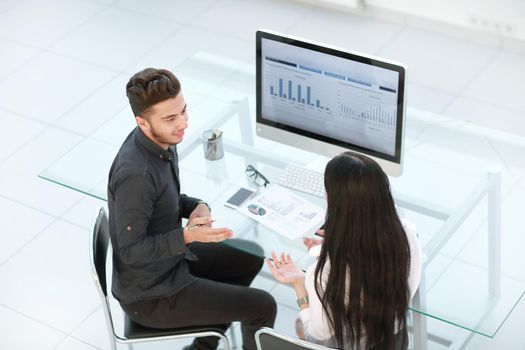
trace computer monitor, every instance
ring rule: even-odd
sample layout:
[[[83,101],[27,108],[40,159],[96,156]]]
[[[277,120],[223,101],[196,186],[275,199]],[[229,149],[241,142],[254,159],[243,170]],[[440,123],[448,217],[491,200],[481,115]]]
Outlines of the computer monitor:
[[[402,171],[404,128],[406,66],[392,61],[339,48],[271,31],[259,30],[256,34],[256,131],[259,136],[326,156],[330,158],[347,150],[359,152],[375,159],[389,176],[400,176]]]

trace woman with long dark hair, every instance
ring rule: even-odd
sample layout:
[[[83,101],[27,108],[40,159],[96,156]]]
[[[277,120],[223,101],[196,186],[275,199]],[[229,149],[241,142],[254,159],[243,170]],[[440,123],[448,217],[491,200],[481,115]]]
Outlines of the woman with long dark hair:
[[[390,189],[388,178],[376,162],[370,158],[351,152],[346,152],[332,159],[326,166],[324,178],[327,201],[326,219],[318,261],[307,269],[306,273],[299,269],[288,254],[273,255],[273,261],[266,259],[271,272],[279,282],[293,284],[296,291],[305,338],[310,341],[329,346],[346,349],[406,349],[408,345],[407,316],[409,303],[417,288],[421,273],[421,250],[414,225],[398,217]],[[310,246],[316,244],[310,239],[305,239],[305,245]]]

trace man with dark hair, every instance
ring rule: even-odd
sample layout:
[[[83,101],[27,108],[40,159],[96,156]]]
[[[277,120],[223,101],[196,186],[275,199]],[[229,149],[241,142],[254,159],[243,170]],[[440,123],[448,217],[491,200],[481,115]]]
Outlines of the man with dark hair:
[[[203,201],[180,193],[178,161],[176,146],[182,140],[188,124],[187,108],[178,79],[168,70],[148,68],[132,76],[125,88],[137,125],[123,143],[111,167],[108,184],[108,198],[110,233],[113,247],[113,275],[112,292],[132,320],[147,327],[160,328],[173,328],[200,325],[212,325],[226,330],[232,321],[241,321],[244,349],[255,349],[254,333],[262,326],[272,327],[276,316],[276,303],[268,292],[248,287],[262,267],[263,259],[220,242],[233,236],[229,228],[211,228],[210,207]],[[217,338],[199,338],[188,349],[215,349],[218,342]],[[182,217],[188,218],[187,226],[182,228]],[[242,242],[253,245],[250,249],[261,250],[253,242]]]

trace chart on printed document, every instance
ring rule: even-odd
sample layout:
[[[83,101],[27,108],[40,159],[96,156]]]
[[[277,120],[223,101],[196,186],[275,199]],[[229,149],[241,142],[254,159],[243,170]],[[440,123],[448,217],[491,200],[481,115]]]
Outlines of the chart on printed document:
[[[261,193],[247,201],[237,209],[248,216],[290,239],[294,239],[310,232],[314,232],[324,220],[324,210],[321,208],[294,194],[290,191],[278,185],[272,185]]]

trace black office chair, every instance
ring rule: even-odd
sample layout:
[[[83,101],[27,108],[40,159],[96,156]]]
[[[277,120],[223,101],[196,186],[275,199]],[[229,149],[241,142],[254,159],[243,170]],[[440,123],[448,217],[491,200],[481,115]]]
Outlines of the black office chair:
[[[273,329],[268,327],[264,327],[255,333],[257,350],[273,350],[277,349],[282,350],[333,350],[333,348],[330,348],[309,342],[296,338],[281,334],[280,334]]]
[[[98,207],[96,213],[93,225],[92,240],[90,246],[90,254],[92,274],[97,290],[101,299],[112,350],[117,350],[117,343],[132,346],[132,344],[153,341],[161,341],[173,339],[203,337],[214,336],[223,340],[224,350],[230,350],[231,348],[228,340],[220,329],[203,326],[169,329],[155,329],[142,326],[134,322],[124,314],[124,334],[117,334],[114,323],[107,291],[106,261],[110,244],[109,233],[109,226],[106,212],[103,207]]]

